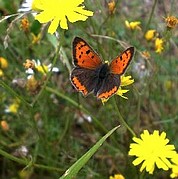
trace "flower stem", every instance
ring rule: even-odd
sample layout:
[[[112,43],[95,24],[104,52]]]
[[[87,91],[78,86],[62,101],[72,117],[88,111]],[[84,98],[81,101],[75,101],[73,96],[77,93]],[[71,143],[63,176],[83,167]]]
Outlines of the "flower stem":
[[[158,0],[154,0],[154,5],[153,3],[152,9],[150,14],[149,19],[145,27],[145,29],[144,34],[145,34],[150,25],[153,15],[156,5]]]
[[[45,81],[43,86],[42,87],[42,88],[32,103],[32,106],[34,106],[37,101],[42,94],[50,78],[52,74],[52,70],[56,63],[58,58],[58,56],[60,52],[61,46],[62,48],[63,40],[62,40],[64,35],[62,32],[60,35],[61,38],[59,39],[61,39],[59,44],[58,45],[56,49],[56,53],[53,60],[51,70],[47,75],[46,81]]]
[[[19,95],[11,88],[5,83],[1,80],[0,81],[0,86],[1,86],[14,96],[19,99],[25,104],[31,107],[32,107],[30,103],[25,100],[24,98]]]
[[[90,116],[92,117],[90,118],[92,118],[94,122],[102,133],[107,133],[108,131],[98,119],[93,115],[84,107],[83,106],[78,104],[78,103],[68,96],[67,96],[62,93],[58,91],[60,90],[56,90],[47,86],[45,87],[46,91],[50,92],[65,100],[75,107],[79,108],[82,111]],[[115,144],[116,145],[117,145],[117,141],[115,140],[113,136],[111,136],[111,138]]]
[[[119,122],[125,126],[130,132],[133,136],[137,136],[136,135],[134,132],[125,121],[122,116],[117,105],[116,100],[117,99],[113,98],[113,103],[116,110],[117,114],[119,118]]]
[[[102,123],[100,123],[98,119],[90,114],[90,112],[85,108],[81,105],[80,105],[75,101],[71,98],[61,93],[57,90],[54,89],[47,86],[46,87],[45,89],[47,89],[45,90],[54,94],[55,94],[63,99],[64,99],[74,106],[75,107],[79,108],[81,110],[91,116],[94,121],[100,129],[101,130],[105,133],[106,131],[107,133],[107,129],[104,127],[103,127]]]
[[[29,166],[27,167],[33,166],[37,168],[38,168],[54,171],[63,172],[63,170],[58,168],[47,166],[39,164],[37,164],[33,163],[33,161],[26,159],[21,159],[14,156],[6,152],[1,149],[0,150],[0,155],[4,156],[6,158],[16,162],[22,165],[24,165]]]

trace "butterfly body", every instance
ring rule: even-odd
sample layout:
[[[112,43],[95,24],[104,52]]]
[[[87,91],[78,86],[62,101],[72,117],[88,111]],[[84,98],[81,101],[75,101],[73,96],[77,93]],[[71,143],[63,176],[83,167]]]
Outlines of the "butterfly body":
[[[124,51],[122,55],[115,58],[110,64],[106,63],[103,63],[101,59],[97,53],[82,39],[78,37],[76,37],[73,42],[73,55],[75,68],[72,70],[71,75],[71,81],[74,87],[79,91],[83,93],[83,95],[86,95],[93,91],[94,95],[101,99],[102,98],[106,99],[110,97],[117,92],[121,82],[120,80],[120,76],[124,73],[134,53],[134,48],[132,47],[129,48],[125,51]]]
[[[97,73],[98,71],[98,78],[101,80],[105,78],[109,75],[109,67],[107,63],[102,64],[99,68],[100,69],[96,69]]]

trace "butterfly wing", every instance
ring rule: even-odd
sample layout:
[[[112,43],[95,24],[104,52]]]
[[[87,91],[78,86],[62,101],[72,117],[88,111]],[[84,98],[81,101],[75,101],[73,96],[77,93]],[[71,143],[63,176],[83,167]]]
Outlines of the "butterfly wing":
[[[77,37],[75,37],[73,43],[73,53],[74,65],[78,67],[89,69],[95,69],[102,64],[102,60],[101,59],[95,51],[81,38]]]
[[[82,92],[84,96],[85,96],[92,91],[93,91],[97,84],[97,78],[96,71],[94,70],[83,68],[77,67],[73,69],[71,73],[71,81],[73,85],[78,91]]]
[[[79,91],[83,93],[83,95],[86,95],[92,91],[93,91],[97,84],[97,75],[96,70],[102,63],[101,59],[91,47],[82,39],[78,37],[75,37],[73,43],[73,54],[74,64],[76,67],[72,70],[71,75],[71,81],[74,87]]]
[[[121,55],[117,57],[111,62],[109,66],[110,72],[110,73],[103,81],[100,87],[97,92],[97,96],[98,98],[107,99],[117,92],[117,91],[119,87],[121,82],[120,77],[125,71],[127,68],[134,54],[134,47],[129,47],[131,48],[126,49]]]
[[[120,75],[109,74],[102,82],[101,86],[100,87],[97,92],[97,98],[102,99],[100,98],[104,99],[107,99],[117,92],[118,89],[120,85]]]
[[[110,64],[110,69],[111,73],[121,75],[124,73],[128,66],[130,62],[131,61],[134,54],[134,47],[129,47],[131,48],[126,49],[122,54],[114,59]]]

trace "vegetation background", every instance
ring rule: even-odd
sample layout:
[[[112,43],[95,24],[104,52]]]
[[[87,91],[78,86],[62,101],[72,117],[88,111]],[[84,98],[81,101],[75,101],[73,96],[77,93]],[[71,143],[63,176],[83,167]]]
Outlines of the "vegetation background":
[[[172,144],[178,149],[178,142],[177,138],[178,132],[178,52],[178,32],[176,27],[171,29],[166,26],[165,18],[169,15],[177,16],[178,8],[178,0],[133,0],[115,1],[114,9],[109,9],[108,0],[85,0],[85,6],[94,12],[94,16],[89,18],[84,22],[69,23],[69,30],[64,31],[58,28],[59,37],[63,34],[62,38],[50,35],[46,31],[46,26],[39,24],[30,13],[24,17],[28,18],[29,27],[27,31],[23,28],[22,21],[23,17],[18,19],[14,16],[0,22],[0,56],[6,59],[8,64],[4,67],[0,62],[1,75],[0,100],[0,118],[1,122],[0,135],[0,178],[4,179],[11,178],[41,178],[45,179],[52,178],[58,178],[102,137],[110,130],[119,124],[120,114],[138,136],[145,128],[151,132],[156,129],[160,131],[165,131]],[[136,50],[135,56],[126,73],[128,75],[132,75],[135,81],[133,85],[126,87],[130,91],[125,94],[129,99],[124,99],[116,95],[107,101],[104,105],[91,94],[85,98],[72,87],[69,76],[72,68],[72,42],[75,36],[82,37],[102,56],[103,60],[111,60],[123,51],[127,46],[134,46]],[[132,141],[132,135],[122,124],[119,129],[111,135],[82,169],[75,178],[91,178],[106,179],[119,172],[126,178],[169,178],[170,171],[155,170],[153,177],[145,173],[141,174],[138,167],[132,166],[133,157],[128,156],[129,146]],[[24,65],[26,59],[40,60],[41,64],[51,64],[56,54],[56,46],[61,42],[61,49],[58,55],[55,67],[59,68],[59,72],[51,74],[44,89],[43,86],[49,76],[38,72],[35,82],[30,83]],[[21,0],[0,0],[0,9],[1,17],[16,13],[21,4]],[[156,54],[155,41],[157,37],[164,39],[163,50]],[[145,32],[151,29],[155,30],[155,37],[148,41],[145,37]],[[125,25],[125,21],[137,21],[141,22],[132,30]]]

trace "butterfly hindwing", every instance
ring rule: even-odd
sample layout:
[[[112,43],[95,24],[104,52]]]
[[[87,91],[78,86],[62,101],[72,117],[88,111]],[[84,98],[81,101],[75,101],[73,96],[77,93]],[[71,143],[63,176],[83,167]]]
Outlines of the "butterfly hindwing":
[[[110,97],[117,92],[118,89],[120,85],[120,75],[109,74],[102,82],[101,86],[100,87],[97,92],[97,98],[102,99],[100,98],[105,99],[106,99]]]
[[[74,87],[79,91],[83,93],[83,95],[86,95],[92,91],[93,91],[97,84],[97,80],[96,73],[94,70],[88,69],[77,67],[76,67],[72,70],[71,75],[71,81]]]
[[[111,73],[121,75],[124,73],[128,66],[134,54],[134,47],[129,47],[131,48],[126,49],[122,54],[114,59],[110,64],[110,69]]]
[[[102,63],[101,59],[93,49],[82,39],[78,37],[75,37],[73,43],[73,53],[74,65],[78,67],[90,69],[94,69],[98,67],[98,66],[102,64]]]

